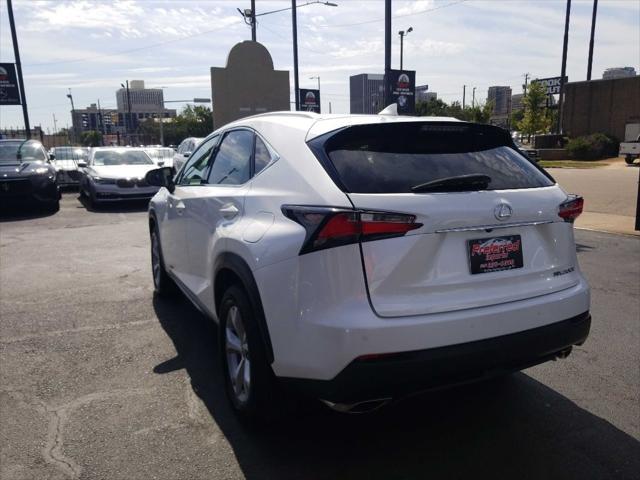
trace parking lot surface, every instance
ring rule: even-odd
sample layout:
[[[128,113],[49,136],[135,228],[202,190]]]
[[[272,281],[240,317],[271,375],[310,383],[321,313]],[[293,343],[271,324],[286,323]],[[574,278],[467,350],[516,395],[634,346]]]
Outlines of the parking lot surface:
[[[0,226],[0,479],[185,479],[470,478],[524,478],[603,479],[638,478],[640,467],[640,295],[640,238],[583,231],[576,232],[580,262],[592,287],[592,332],[586,344],[576,348],[568,359],[538,366],[502,380],[416,396],[373,414],[345,416],[314,408],[262,431],[246,431],[235,419],[225,400],[217,356],[217,330],[184,299],[162,300],[153,297],[145,206],[140,204],[89,212],[72,193],[65,193],[59,213],[47,216],[36,213],[2,219]]]

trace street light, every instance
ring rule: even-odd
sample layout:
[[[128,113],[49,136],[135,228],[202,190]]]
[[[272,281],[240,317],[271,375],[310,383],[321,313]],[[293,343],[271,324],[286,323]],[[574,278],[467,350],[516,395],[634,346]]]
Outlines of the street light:
[[[400,69],[402,72],[403,68],[403,42],[404,36],[408,35],[409,33],[413,31],[413,27],[410,27],[405,31],[402,30],[398,32],[400,36]]]
[[[71,142],[75,141],[75,136],[76,138],[75,131],[75,123],[74,121],[75,111],[72,93],[70,87],[68,90],[69,93],[65,96],[70,99],[72,110],[72,137]]]
[[[259,14],[255,13],[255,9],[254,0],[252,0],[252,9],[243,11],[238,9],[239,13],[244,17],[246,23],[247,17],[250,17],[250,24],[252,27],[252,40],[255,40],[255,17],[267,15],[284,11],[292,10],[293,49],[294,71],[294,91],[296,111],[300,110],[299,88],[298,63],[297,28],[297,17],[296,8],[316,4],[321,4],[327,6],[336,7],[339,5],[330,1],[313,0],[300,5],[296,5],[296,0],[292,0],[291,7],[284,8],[270,11]]]

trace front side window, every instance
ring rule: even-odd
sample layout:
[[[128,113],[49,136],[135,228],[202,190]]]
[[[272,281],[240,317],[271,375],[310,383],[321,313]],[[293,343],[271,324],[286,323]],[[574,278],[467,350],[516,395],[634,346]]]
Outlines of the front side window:
[[[213,165],[210,172],[208,180],[208,184],[220,184],[239,185],[243,184],[249,180],[251,176],[251,158],[253,151],[254,133],[248,130],[235,130],[226,134],[215,156]]]
[[[181,177],[177,184],[184,185],[200,185],[206,182],[206,171],[208,167],[211,154],[217,144],[219,136],[216,135],[203,143],[191,156],[185,166]]]

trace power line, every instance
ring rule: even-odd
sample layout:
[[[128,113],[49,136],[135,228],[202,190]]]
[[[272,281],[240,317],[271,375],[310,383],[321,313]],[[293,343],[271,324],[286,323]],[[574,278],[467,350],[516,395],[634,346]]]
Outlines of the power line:
[[[417,12],[403,14],[392,16],[392,20],[393,19],[408,17],[413,17],[417,15],[420,15],[459,4],[469,1],[470,0],[458,0],[453,2]],[[383,18],[376,19],[352,23],[340,24],[334,24],[314,25],[314,27],[321,28],[332,28],[345,27],[356,26],[379,22],[386,20]]]

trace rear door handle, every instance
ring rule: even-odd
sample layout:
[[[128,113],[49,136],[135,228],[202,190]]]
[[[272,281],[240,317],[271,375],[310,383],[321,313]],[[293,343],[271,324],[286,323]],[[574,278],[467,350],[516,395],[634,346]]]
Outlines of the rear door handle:
[[[237,207],[233,204],[229,203],[222,206],[219,211],[221,214],[225,219],[229,219],[233,218],[238,215],[239,211]]]

